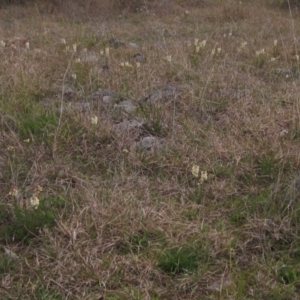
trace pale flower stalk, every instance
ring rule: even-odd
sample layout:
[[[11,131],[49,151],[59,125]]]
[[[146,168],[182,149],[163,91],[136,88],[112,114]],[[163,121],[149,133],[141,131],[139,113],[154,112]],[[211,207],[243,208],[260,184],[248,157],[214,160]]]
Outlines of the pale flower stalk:
[[[38,209],[39,205],[39,200],[37,196],[37,195],[34,194],[29,200],[30,204],[31,207],[35,209]]]
[[[202,183],[208,180],[208,176],[207,171],[201,171],[200,183]]]
[[[247,43],[248,42],[242,42],[239,47],[238,49],[238,53],[239,52],[246,47]]]
[[[199,175],[199,171],[200,169],[198,165],[194,165],[193,164],[192,169],[191,171],[193,176],[197,178]]]
[[[172,60],[172,56],[170,55],[169,55],[165,57],[165,60],[169,62],[173,61]]]
[[[265,54],[265,50],[263,47],[263,49],[256,51],[256,56],[264,55]]]
[[[205,41],[207,40],[204,40],[199,44],[200,48],[205,48],[207,42]]]
[[[91,119],[91,122],[93,125],[97,125],[98,123],[98,117],[97,116],[93,116]]]

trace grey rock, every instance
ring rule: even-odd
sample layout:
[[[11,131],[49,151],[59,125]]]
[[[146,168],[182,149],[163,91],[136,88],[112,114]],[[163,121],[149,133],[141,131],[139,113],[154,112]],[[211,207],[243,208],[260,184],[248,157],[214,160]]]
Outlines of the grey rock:
[[[133,56],[133,58],[136,62],[143,63],[146,61],[146,60],[143,54],[138,52],[137,54],[136,52]]]
[[[142,130],[142,129],[145,124],[145,120],[143,119],[135,118],[137,119],[126,119],[124,120],[120,123],[116,124],[114,128],[117,134],[123,134],[128,133],[134,131],[138,131]]]
[[[82,62],[86,62],[90,63],[88,62],[94,63],[98,62],[100,59],[100,57],[94,53],[85,53],[80,56],[80,59]]]
[[[128,45],[133,48],[137,48],[139,46],[135,43],[131,42],[130,41]]]
[[[117,48],[125,46],[125,43],[121,41],[114,37],[112,37],[108,39],[108,43],[110,47]]]
[[[175,99],[177,97],[178,93],[177,87],[175,85],[168,83],[165,87],[158,89],[155,90],[148,94],[143,100],[145,102],[151,104],[153,104],[159,101],[167,101]]]
[[[98,103],[98,104],[113,105],[117,100],[117,94],[115,91],[108,89],[101,89],[92,93],[92,100]]]
[[[57,92],[56,96],[57,98],[61,98],[63,95],[64,100],[72,100],[78,97],[78,93],[75,88],[71,85],[67,83],[60,86],[56,86],[55,88]]]
[[[163,149],[163,143],[162,139],[152,136],[147,136],[143,138],[136,144],[136,146],[137,148],[144,151],[152,151],[159,150]]]
[[[114,108],[122,110],[128,113],[131,113],[135,111],[136,107],[131,100],[125,100],[123,101],[122,101],[117,104],[115,104]]]

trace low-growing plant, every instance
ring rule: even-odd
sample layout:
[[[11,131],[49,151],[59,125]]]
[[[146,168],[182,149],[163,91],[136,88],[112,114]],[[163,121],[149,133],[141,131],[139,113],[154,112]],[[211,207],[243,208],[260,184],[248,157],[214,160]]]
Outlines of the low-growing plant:
[[[195,249],[190,247],[176,247],[169,249],[165,250],[162,255],[158,262],[158,267],[164,272],[170,274],[179,274],[187,272],[197,272],[198,265],[201,260],[203,253],[199,252]]]
[[[33,238],[38,236],[44,227],[50,228],[55,225],[56,216],[55,209],[56,204],[62,202],[55,199],[57,198],[53,198],[41,198],[37,204],[36,202],[36,206],[30,206],[30,203],[25,204],[29,207],[19,205],[21,204],[16,200],[15,200],[12,211],[9,218],[5,223],[0,226],[0,240],[4,241],[24,241],[26,242]]]

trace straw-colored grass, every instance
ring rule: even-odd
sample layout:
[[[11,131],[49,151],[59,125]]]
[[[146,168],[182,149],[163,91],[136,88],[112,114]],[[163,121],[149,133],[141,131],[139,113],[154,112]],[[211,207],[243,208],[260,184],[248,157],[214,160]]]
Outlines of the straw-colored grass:
[[[93,2],[77,3],[68,10],[64,3],[34,3],[4,6],[0,11],[0,81],[0,299],[7,299],[300,299],[299,165],[299,58],[297,38],[300,30],[297,10],[281,10],[259,1],[215,1],[147,1],[146,5],[124,6],[127,2],[101,2],[106,10],[97,16]],[[154,136],[159,146],[148,152],[140,142],[148,135]],[[106,95],[95,107],[95,90],[111,90],[112,98]],[[129,112],[121,112],[119,103],[128,98],[136,108]],[[136,123],[133,130],[124,129],[133,119]],[[161,90],[169,94],[159,100]]]

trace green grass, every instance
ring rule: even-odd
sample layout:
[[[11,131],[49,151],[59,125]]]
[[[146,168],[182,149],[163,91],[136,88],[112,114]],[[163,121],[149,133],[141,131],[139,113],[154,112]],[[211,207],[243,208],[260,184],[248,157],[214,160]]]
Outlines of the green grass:
[[[158,263],[158,267],[164,272],[171,274],[179,274],[187,272],[195,272],[198,267],[198,261],[201,261],[203,254],[200,252],[199,254],[195,249],[189,248],[174,247],[168,250],[165,250],[163,254]]]

